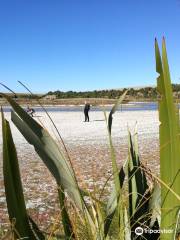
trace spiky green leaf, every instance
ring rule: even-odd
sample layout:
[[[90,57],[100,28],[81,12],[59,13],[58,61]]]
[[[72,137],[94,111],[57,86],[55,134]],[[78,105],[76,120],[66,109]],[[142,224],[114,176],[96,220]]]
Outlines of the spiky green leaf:
[[[24,111],[14,100],[7,95],[3,94],[3,95],[14,109],[11,113],[11,118],[13,122],[25,138],[30,144],[34,146],[35,150],[48,168],[49,170],[56,180],[57,184],[67,192],[69,196],[73,201],[74,203],[80,210],[89,223],[93,232],[95,231],[93,226],[93,222],[85,202],[80,190],[72,167],[69,161],[67,160],[56,142],[44,128]]]
[[[19,168],[17,155],[10,128],[9,123],[4,117],[3,111],[1,111],[2,117],[3,144],[3,170],[5,190],[7,205],[10,222],[14,222],[13,223],[15,230],[14,234],[16,239],[21,237],[22,238],[28,238],[33,240],[38,239],[45,239],[41,232],[37,233],[31,229],[29,222],[29,218],[26,210],[23,192]]]
[[[160,172],[161,180],[171,188],[176,194],[180,195],[180,186],[179,188],[180,178],[179,170],[180,168],[180,142],[179,135],[180,137],[179,120],[179,114],[175,105],[173,101],[173,96],[170,76],[165,43],[165,41],[163,38],[162,51],[162,59],[161,57],[157,41],[155,41],[156,70],[159,75],[157,79],[157,89],[160,95],[159,106],[159,117],[160,125],[159,129],[160,135]],[[177,209],[180,205],[180,203],[174,195],[163,184],[161,187],[162,210],[161,213],[161,228],[166,229],[174,229],[176,221],[177,215]],[[172,239],[173,233],[171,234],[162,234],[161,238]]]
[[[110,197],[109,197],[106,209],[106,217],[105,219],[104,230],[105,235],[106,237],[108,233],[114,216],[117,209],[117,201],[116,190],[114,186],[113,188]],[[119,172],[119,176],[120,186],[122,188],[124,182],[126,170],[127,160],[124,165],[121,168]]]
[[[155,182],[154,185],[150,200],[149,201],[149,210],[151,213],[152,214],[151,219],[149,226],[152,228],[157,220],[160,227],[161,213],[161,189],[159,183]]]
[[[111,135],[111,131],[112,125],[113,115],[117,110],[120,104],[121,104],[125,97],[128,91],[127,89],[120,97],[116,103],[115,103],[110,112],[108,120],[108,126],[109,132]]]

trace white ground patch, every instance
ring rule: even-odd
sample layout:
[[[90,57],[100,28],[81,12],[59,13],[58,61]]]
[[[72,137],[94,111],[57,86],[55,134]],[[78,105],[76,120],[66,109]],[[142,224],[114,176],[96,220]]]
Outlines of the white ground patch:
[[[89,113],[90,117],[90,122],[84,122],[84,116],[82,112],[65,112],[51,112],[49,113],[57,127],[61,135],[65,142],[70,143],[76,144],[78,142],[82,144],[89,143],[98,144],[102,143],[107,143],[107,131],[104,114],[103,112],[97,112],[93,111]],[[128,125],[132,131],[137,121],[138,132],[139,138],[140,141],[147,138],[158,138],[159,121],[158,120],[158,111],[124,111],[122,112],[116,112],[113,116],[112,136],[115,138],[125,138],[127,135],[127,127]],[[35,117],[35,119],[43,124],[47,128],[49,132],[55,136],[55,131],[47,116],[43,112],[39,112],[35,114],[42,117]],[[11,124],[14,140],[17,145],[26,142],[22,136],[16,128],[12,122]],[[5,113],[5,117],[10,121],[10,113]],[[2,138],[0,138],[0,143],[2,143]],[[1,125],[0,130],[1,132]]]

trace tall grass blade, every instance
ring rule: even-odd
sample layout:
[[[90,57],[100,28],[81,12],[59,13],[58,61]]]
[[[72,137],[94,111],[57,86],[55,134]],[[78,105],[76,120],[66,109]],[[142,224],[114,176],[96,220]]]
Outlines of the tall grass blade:
[[[180,207],[178,211],[176,226],[175,224],[174,238],[175,239],[179,240],[180,238]]]
[[[0,85],[1,85],[9,91],[14,94],[14,98],[17,98],[17,96],[15,92],[4,84],[2,83],[0,83]]]
[[[120,104],[121,104],[125,97],[128,91],[127,89],[120,97],[118,101],[115,103],[110,112],[108,120],[108,125],[109,133],[111,134],[112,125],[113,115],[117,110]]]
[[[114,216],[117,209],[118,202],[116,201],[118,200],[117,197],[115,187],[113,187],[110,197],[109,197],[106,209],[106,215],[104,227],[104,233],[106,237],[109,231],[110,227],[110,226],[112,222]],[[120,187],[122,188],[125,178],[125,170],[124,170],[125,168],[126,162],[125,165],[121,167],[120,172],[119,170],[119,175]]]
[[[151,213],[152,214],[150,224],[149,226],[152,228],[155,225],[153,224],[158,224],[160,227],[161,217],[161,189],[159,183],[155,182],[154,185],[153,191],[152,192],[151,197],[149,201],[149,210]]]
[[[20,238],[28,238],[33,240],[38,239],[45,239],[43,235],[42,235],[39,230],[39,234],[37,233],[38,238],[36,238],[30,226],[29,222],[29,218],[26,210],[22,186],[20,174],[18,162],[16,150],[13,140],[9,124],[7,120],[5,120],[4,115],[1,109],[2,119],[3,142],[3,170],[5,190],[7,203],[8,211],[10,222],[14,222],[15,226],[14,226],[16,231],[14,233],[16,239]]]
[[[69,215],[66,208],[65,201],[65,196],[64,189],[63,189],[59,187],[58,191],[60,206],[61,210],[62,222],[63,224],[64,232],[67,238],[71,239],[75,239],[75,235],[74,234],[72,225],[70,220]]]
[[[160,125],[159,129],[160,135],[160,172],[161,180],[171,188],[178,195],[180,195],[180,189],[179,185],[180,181],[180,174],[178,174],[180,167],[180,141],[179,136],[180,132],[179,125],[179,114],[175,105],[173,101],[173,97],[168,63],[165,42],[163,38],[162,49],[162,59],[161,57],[157,41],[155,41],[156,70],[159,75],[157,79],[157,89],[160,95],[159,108],[159,117]],[[180,203],[174,195],[163,185],[161,187],[162,212],[161,210],[161,229],[173,229],[174,231],[177,215],[177,211]],[[173,233],[171,234],[162,234],[160,238],[173,239]]]
[[[34,146],[35,150],[44,162],[52,174],[55,178],[58,184],[63,187],[74,201],[79,208],[79,209],[83,210],[84,207],[82,203],[82,200],[73,172],[69,163],[64,157],[55,141],[43,127],[31,117],[12,99],[8,95],[3,95],[14,109],[11,113],[11,117],[13,122],[22,134],[30,144]]]
[[[128,90],[126,90],[122,95],[117,102],[112,108],[109,115],[108,120],[108,127],[109,141],[110,147],[111,157],[113,172],[114,186],[115,184],[116,194],[117,198],[118,198],[120,191],[119,173],[119,170],[117,165],[115,151],[113,146],[111,134],[112,122],[113,119],[112,116],[116,111],[117,110],[119,105],[123,100]],[[106,118],[106,115],[105,116]],[[107,122],[107,119],[106,120]]]
[[[13,122],[25,138],[30,144],[34,146],[35,150],[48,168],[49,170],[56,180],[57,184],[66,191],[68,195],[73,201],[73,202],[79,209],[86,219],[91,227],[91,229],[94,233],[95,230],[91,216],[89,211],[84,200],[82,192],[78,185],[77,180],[74,174],[74,172],[68,160],[67,161],[56,142],[44,128],[24,111],[13,99],[6,95],[2,94],[7,100],[14,109],[11,113],[11,118]]]
[[[132,216],[135,214],[137,206],[143,197],[148,188],[147,180],[144,172],[141,168],[141,164],[139,159],[137,139],[137,132],[135,132],[135,136],[133,140],[129,131],[129,152],[128,171],[129,191],[129,200],[130,216]]]
[[[104,233],[106,237],[107,236],[110,226],[116,210],[118,210],[118,214],[120,214],[120,209],[117,209],[117,205],[118,206],[121,189],[122,186],[124,181],[125,176],[123,168],[123,166],[120,171],[119,171],[116,160],[115,150],[113,146],[111,134],[112,125],[113,117],[112,118],[113,115],[117,110],[119,106],[124,99],[126,95],[128,90],[126,90],[120,97],[118,101],[116,103],[112,108],[109,115],[108,120],[108,130],[110,149],[111,157],[113,172],[113,177],[114,183],[113,190],[108,202],[106,212],[107,215],[105,219],[104,229]],[[107,118],[105,113],[106,122],[107,122]]]
[[[129,199],[129,213],[131,229],[131,236],[133,240],[136,237],[135,230],[137,227],[141,227],[148,226],[149,224],[150,213],[148,209],[149,207],[149,201],[151,194],[147,181],[144,169],[142,168],[141,163],[139,158],[137,136],[137,131],[135,128],[135,133],[133,137],[132,136],[129,131],[129,148],[128,175],[128,183],[129,191],[128,189]],[[147,234],[144,233],[141,237],[144,238]]]
[[[126,207],[124,207],[124,240],[131,240],[131,233],[130,222],[128,212]]]

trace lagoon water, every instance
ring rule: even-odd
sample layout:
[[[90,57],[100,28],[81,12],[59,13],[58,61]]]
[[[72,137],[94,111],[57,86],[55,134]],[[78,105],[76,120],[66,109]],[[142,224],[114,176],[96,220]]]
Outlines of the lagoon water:
[[[117,111],[138,111],[153,110],[157,110],[158,108],[158,104],[155,102],[130,102],[127,104],[121,104],[118,109]],[[64,112],[71,111],[75,112],[82,111],[84,106],[73,106],[75,105],[68,106],[61,105],[59,106],[46,106],[46,110],[49,112],[57,112],[61,111]],[[93,106],[91,107],[91,111],[110,111],[112,107],[113,106],[109,106],[105,105],[107,106]],[[43,108],[35,106],[37,107],[32,107],[34,108],[36,112],[41,112]],[[12,108],[8,107],[4,107],[4,111],[6,112],[10,112]]]

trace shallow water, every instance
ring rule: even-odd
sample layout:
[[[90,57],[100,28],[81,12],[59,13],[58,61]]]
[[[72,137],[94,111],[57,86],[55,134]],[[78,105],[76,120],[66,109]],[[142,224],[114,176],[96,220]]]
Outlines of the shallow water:
[[[136,111],[153,110],[157,110],[158,107],[156,102],[132,102],[134,103],[122,104],[120,105],[117,111]],[[74,112],[83,111],[84,106],[66,106],[60,105],[62,106],[47,106],[46,109],[49,112]],[[112,107],[112,106],[91,106],[91,111],[110,111]],[[41,107],[33,107],[37,112],[41,112],[42,111]],[[9,107],[5,107],[4,110],[6,112],[10,112],[11,108]]]

